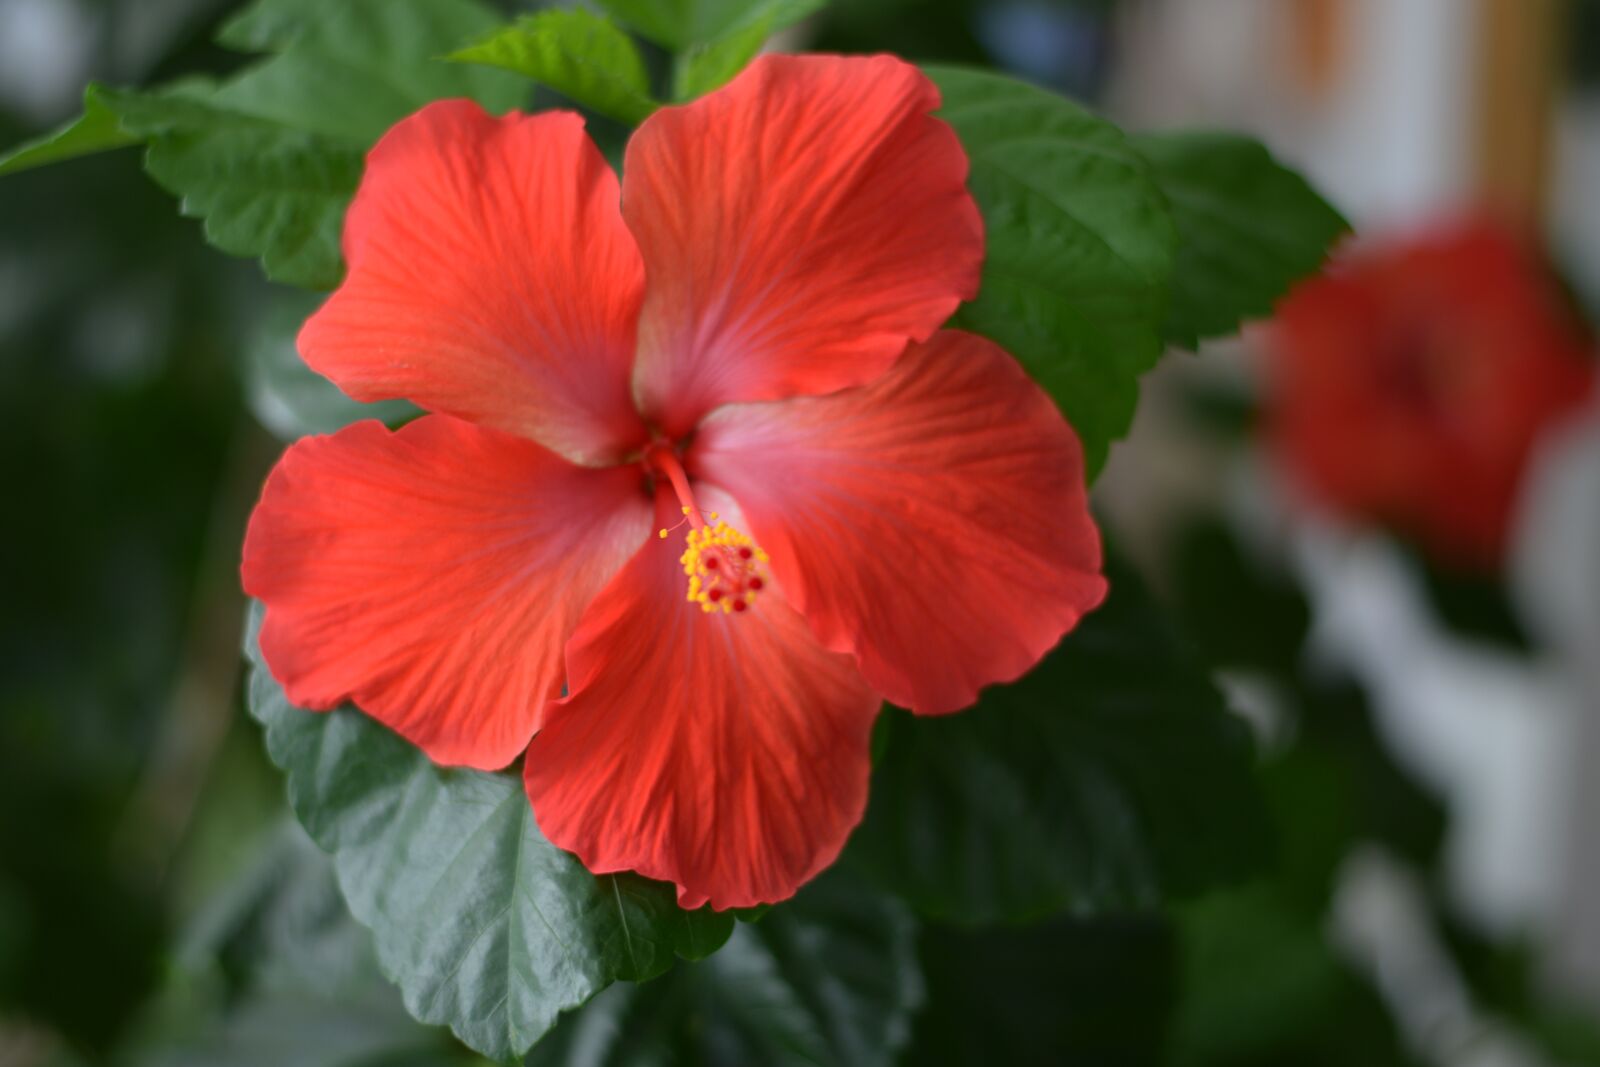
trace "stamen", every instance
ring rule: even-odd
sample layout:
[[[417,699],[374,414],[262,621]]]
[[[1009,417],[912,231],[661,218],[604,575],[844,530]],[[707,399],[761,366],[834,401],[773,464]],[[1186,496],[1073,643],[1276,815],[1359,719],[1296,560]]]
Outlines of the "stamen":
[[[715,526],[703,525],[688,532],[685,550],[679,558],[688,581],[687,600],[699,604],[704,611],[720,610],[725,613],[745,612],[766,583],[761,568],[768,560],[767,555],[755,546],[748,536],[719,519]]]
[[[691,527],[686,537],[686,549],[679,558],[688,581],[686,599],[708,613],[720,610],[724,614],[746,612],[766,582],[762,568],[769,560],[747,535],[724,522],[716,511],[703,516],[695,504],[686,474],[671,447],[659,446],[648,454],[647,461],[670,481],[682,505],[684,519]],[[665,539],[671,530],[663,528],[658,531],[659,538]]]

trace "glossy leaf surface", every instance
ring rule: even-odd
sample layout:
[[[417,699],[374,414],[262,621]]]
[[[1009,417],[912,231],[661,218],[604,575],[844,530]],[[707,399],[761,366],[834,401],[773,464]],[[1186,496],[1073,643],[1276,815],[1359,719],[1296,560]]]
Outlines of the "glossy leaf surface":
[[[499,1061],[520,1055],[554,1025],[559,1012],[576,1008],[615,979],[644,980],[668,970],[675,957],[700,958],[718,949],[734,927],[731,915],[679,910],[671,887],[629,875],[591,876],[575,858],[544,841],[517,776],[437,768],[419,751],[350,707],[321,715],[292,707],[260,660],[253,636],[260,617],[256,609],[247,648],[254,664],[249,691],[250,710],[266,729],[269,755],[288,775],[291,807],[316,842],[334,856],[341,888],[355,917],[372,930],[381,968],[401,987],[407,1009],[421,1021],[447,1024],[468,1046]]]

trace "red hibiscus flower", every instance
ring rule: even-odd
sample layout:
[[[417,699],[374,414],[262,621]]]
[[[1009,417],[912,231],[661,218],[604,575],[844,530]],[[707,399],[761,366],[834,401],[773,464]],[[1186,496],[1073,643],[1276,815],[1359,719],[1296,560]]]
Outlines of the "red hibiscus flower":
[[[1582,331],[1533,252],[1494,224],[1474,222],[1403,241],[1355,249],[1327,273],[1300,286],[1283,304],[1269,333],[1271,399],[1268,436],[1293,476],[1315,501],[1341,513],[1386,525],[1411,538],[1446,567],[1490,571],[1502,562],[1525,467],[1543,429],[1587,402],[1596,370]]]
[[[682,905],[745,906],[782,899],[833,860],[865,808],[871,724],[883,698],[931,715],[971,705],[981,686],[1021,676],[1104,596],[1099,539],[1088,513],[1080,446],[1052,403],[1008,355],[983,338],[937,328],[978,286],[982,221],[965,187],[966,159],[925,76],[896,58],[771,57],[700,102],[656,112],[632,137],[620,186],[572,113],[490,116],[466,101],[436,103],[394,127],[374,149],[345,228],[348,279],[304,328],[299,347],[310,365],[362,401],[405,396],[431,412],[394,433],[371,421],[291,446],[269,478],[245,539],[243,586],[266,604],[262,654],[295,704],[325,710],[350,699],[443,764],[500,769],[525,751],[525,787],[544,835],[599,873],[628,869],[677,884]]]

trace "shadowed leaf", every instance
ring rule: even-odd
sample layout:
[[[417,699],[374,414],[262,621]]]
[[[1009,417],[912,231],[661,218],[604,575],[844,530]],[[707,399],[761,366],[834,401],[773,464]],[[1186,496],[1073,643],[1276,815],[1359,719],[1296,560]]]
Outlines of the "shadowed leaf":
[[[848,857],[930,917],[961,923],[1032,920],[1066,909],[1081,912],[1142,908],[1240,879],[1256,871],[1271,852],[1267,818],[1254,769],[1253,747],[1246,726],[1227,711],[1218,688],[1165,627],[1162,617],[1131,571],[1112,565],[1110,598],[1022,681],[989,690],[976,708],[946,717],[917,718],[897,711],[884,754],[875,768],[867,816],[849,847]]]
[[[291,807],[316,842],[334,856],[339,883],[354,916],[372,930],[380,965],[400,987],[407,1009],[422,1022],[447,1024],[471,1048],[502,1062],[520,1055],[554,1025],[559,1012],[575,1008],[616,979],[640,981],[667,971],[675,957],[700,958],[720,948],[734,927],[731,915],[679,910],[671,887],[626,874],[597,877],[541,836],[518,776],[436,767],[418,750],[351,707],[320,715],[292,707],[261,661],[254,637],[261,613],[256,608],[246,649],[254,664],[249,691],[250,710],[266,729],[269,756],[288,773]]]
[[[643,61],[632,41],[607,18],[582,9],[550,9],[522,19],[449,56],[454,61],[492,66],[521,74],[559,92],[583,106],[628,124],[638,124],[655,109]]]
[[[1164,334],[1168,342],[1192,349],[1202,340],[1230,335],[1247,319],[1265,317],[1296,281],[1317,271],[1333,245],[1350,226],[1302,177],[1279,164],[1261,144],[1249,138],[1225,133],[1183,131],[1136,135],[1132,145],[1152,163],[1156,180],[1171,206],[1179,234],[1178,254]]]
[[[1056,400],[1082,440],[1091,477],[1102,466],[1111,442],[1126,433],[1136,407],[1139,377],[1163,354],[1161,329],[1177,237],[1166,204],[1145,163],[1118,128],[1059,96],[1000,75],[952,68],[927,67],[944,97],[939,116],[954,126],[971,161],[969,185],[984,215],[987,251],[979,297],[959,309],[954,324],[992,338],[1015,356]]]

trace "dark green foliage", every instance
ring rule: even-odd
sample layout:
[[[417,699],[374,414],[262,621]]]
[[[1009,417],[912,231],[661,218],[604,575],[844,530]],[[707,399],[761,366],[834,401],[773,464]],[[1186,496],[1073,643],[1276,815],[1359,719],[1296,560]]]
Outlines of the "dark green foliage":
[[[1179,244],[1164,332],[1167,342],[1193,349],[1203,340],[1233,334],[1245,319],[1266,317],[1293,283],[1316,272],[1336,240],[1349,230],[1348,223],[1302,177],[1278,163],[1260,143],[1246,137],[1221,132],[1182,131],[1136,135],[1132,145],[1151,162],[1155,179],[1168,201],[1178,230]]]
[[[1163,350],[1161,331],[1177,238],[1166,203],[1145,162],[1117,127],[1063,98],[1007,77],[970,70],[928,67],[944,98],[940,116],[955,128],[971,160],[969,185],[985,217],[986,259],[979,297],[959,310],[956,324],[996,340],[1021,362],[1060,405],[1082,441],[1091,475],[1102,466],[1111,442],[1125,434],[1136,406],[1138,378],[1155,363]]]
[[[474,0],[343,0],[336,4],[298,0],[258,0],[222,28],[217,39],[230,48],[273,54],[221,82],[196,77],[148,91],[88,88],[84,117],[44,142],[29,143],[0,159],[0,174],[140,140],[148,145],[144,166],[154,179],[179,199],[183,214],[203,220],[206,239],[225,253],[260,257],[268,278],[314,289],[332,289],[342,274],[339,241],[344,211],[359,179],[365,150],[394,122],[434,99],[468,96],[497,112],[515,105],[526,95],[522,83],[510,73],[441,62],[441,54],[497,25],[493,11]]]
[[[380,965],[400,986],[408,1009],[423,1022],[446,1023],[469,1046],[498,1061],[520,1056],[554,1024],[558,1012],[577,1007],[615,979],[641,981],[667,971],[675,957],[698,958],[715,951],[732,932],[731,915],[679,910],[671,887],[626,874],[595,877],[540,835],[519,776],[437,768],[417,749],[351,707],[319,715],[292,707],[259,659],[252,630],[246,649],[253,661],[249,707],[266,729],[269,755],[289,776],[290,806],[318,844],[334,855],[342,889],[356,918],[373,931]]]
[[[179,674],[179,653],[195,648],[202,606],[215,584],[231,582],[232,557],[210,558],[206,534],[226,506],[225,482],[247,428],[224,341],[241,277],[202,248],[126,153],[6,178],[0,211],[0,467],[7,495],[0,572],[0,941],[0,1018],[30,1018],[97,1062],[159,975],[167,918],[161,878],[171,828],[151,811],[150,762],[162,752],[175,690],[202,667]]]
[[[1268,1067],[1286,1063],[1300,1067],[1405,1067],[1412,1063],[1379,996],[1338,954],[1328,942],[1322,918],[1287,905],[1269,885],[1215,896],[1185,910],[1180,920],[1182,1001],[1173,1023],[1171,1062],[1179,1067]]]
[[[790,25],[820,9],[827,0],[601,0],[601,4],[608,12],[643,36],[668,49],[678,51],[723,40],[757,25],[764,25],[771,31]]]
[[[1168,629],[1132,571],[1116,565],[1108,602],[1085,619],[1042,664],[1020,682],[988,691],[977,709],[949,717],[917,718],[897,711],[875,773],[867,817],[850,845],[849,857],[931,917],[967,923],[1037,919],[1067,908],[1083,911],[1147,906],[1243,878],[1264,863],[1269,851],[1265,814],[1255,781],[1253,749],[1245,725],[1227,712],[1218,689]]]
[[[853,1067],[890,1067],[909,1038],[912,1013],[922,1004],[923,988],[916,956],[916,925],[904,908],[837,872],[826,875],[754,923],[742,923],[722,951],[700,963],[680,965],[665,976],[642,985],[616,984],[562,1024],[528,1056],[529,1067],[635,1067],[666,1063],[715,1067],[802,1067],[819,1064],[849,1064]]]
[[[223,710],[234,657],[237,540],[274,445],[247,427],[238,380],[259,420],[285,439],[371,416],[402,422],[414,407],[354,405],[296,360],[291,337],[315,301],[295,301],[202,251],[123,154],[34,175],[31,168],[142,142],[146,169],[221,250],[260,259],[269,277],[323,290],[339,281],[341,219],[369,147],[395,120],[434,99],[468,95],[496,112],[528,102],[534,81],[597,113],[637,123],[663,98],[690,99],[729,80],[773,33],[820,9],[816,0],[609,0],[610,14],[549,10],[512,25],[478,0],[259,0],[221,28],[233,60],[194,44],[150,75],[157,89],[90,88],[81,119],[6,156],[2,254],[0,405],[7,431],[6,689],[0,695],[0,801],[21,817],[0,821],[0,1028],[19,1018],[95,1064],[483,1067],[438,1022],[495,1059],[540,1064],[1391,1063],[1399,1053],[1381,1002],[1321,936],[1336,869],[1354,841],[1377,841],[1424,869],[1438,854],[1444,812],[1385,753],[1358,689],[1301,673],[1307,610],[1290,584],[1251,569],[1223,534],[1196,542],[1177,582],[1181,613],[1214,664],[1271,673],[1290,708],[1291,738],[1259,769],[1248,732],[1126,567],[1113,570],[1113,596],[1032,674],[946,720],[883,717],[870,812],[843,865],[783,904],[729,915],[678,910],[672,888],[627,875],[595,877],[540,836],[515,775],[442,770],[352,708],[320,716],[292,708],[258,662],[249,698],[310,841],[255,833],[278,809],[282,778],[225,745],[192,812],[163,792],[197,737],[169,706]],[[1098,466],[1132,418],[1140,376],[1170,343],[1229,333],[1320,262],[1343,220],[1253,141],[1204,133],[1131,137],[1072,102],[997,74],[931,67],[968,154],[990,244],[983,291],[956,320],[1003,343],[1052,391]],[[1577,1061],[1591,1032],[1534,996],[1517,958],[1452,927],[1452,943],[1483,998]],[[970,20],[892,3],[824,13],[823,30],[893,25],[917,58],[981,58]],[[1281,838],[1271,878],[1158,916],[1154,910],[1260,872]]]
[[[1054,1067],[1061,1064],[1091,1064],[1097,1067],[1139,1067],[1162,1062],[1169,1021],[1177,997],[1176,946],[1170,926],[1157,916],[1112,915],[1090,920],[1059,918],[1024,929],[960,930],[934,926],[926,928],[920,943],[929,996],[905,1063],[931,1067],[962,1067],[992,1062],[1015,1067]]]
[[[606,18],[583,9],[549,9],[521,19],[450,55],[452,60],[502,68],[526,76],[566,96],[574,102],[625,123],[638,124],[655,109],[644,61],[631,39]]]
[[[407,401],[393,400],[363,404],[350,399],[331,382],[314,372],[302,361],[296,347],[296,337],[304,321],[319,306],[320,298],[294,290],[274,288],[261,313],[255,329],[242,350],[248,404],[259,423],[283,441],[292,441],[304,435],[331,433],[362,418],[377,418],[394,427],[418,415],[420,410]]]
[[[1309,630],[1311,610],[1302,591],[1284,575],[1276,573],[1246,556],[1230,530],[1217,518],[1192,519],[1179,530],[1173,553],[1175,576],[1174,608],[1183,631],[1193,637],[1208,662],[1231,669],[1250,668],[1279,673],[1295,671]]]

